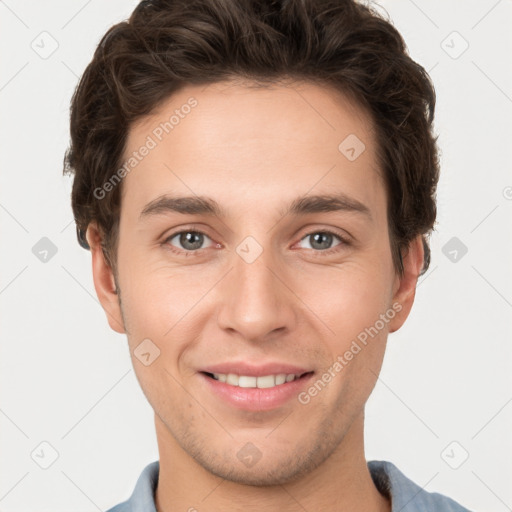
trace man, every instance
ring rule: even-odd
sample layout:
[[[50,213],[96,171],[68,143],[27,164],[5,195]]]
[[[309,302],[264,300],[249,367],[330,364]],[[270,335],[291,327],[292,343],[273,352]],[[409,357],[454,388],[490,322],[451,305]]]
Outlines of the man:
[[[75,174],[72,199],[80,244],[91,249],[95,288],[112,329],[127,336],[136,375],[154,412],[160,459],[145,468],[130,499],[110,511],[241,511],[354,510],[361,511],[466,510],[449,498],[422,490],[389,462],[364,460],[364,407],[380,371],[388,334],[401,328],[412,307],[418,277],[429,267],[430,254],[427,239],[436,219],[435,194],[439,169],[432,127],[436,94],[425,71],[408,57],[403,40],[393,26],[365,7],[348,0],[329,1],[169,0],[140,3],[128,21],[112,27],[103,38],[74,95],[71,110],[71,145],[66,157],[67,171]]]

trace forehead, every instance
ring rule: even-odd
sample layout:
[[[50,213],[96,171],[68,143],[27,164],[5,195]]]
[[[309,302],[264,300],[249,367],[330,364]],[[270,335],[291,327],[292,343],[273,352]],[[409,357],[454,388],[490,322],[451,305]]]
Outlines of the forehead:
[[[383,184],[376,164],[374,130],[369,116],[352,98],[330,87],[308,83],[278,84],[262,87],[238,81],[227,81],[205,86],[187,86],[166,99],[152,114],[134,123],[129,131],[124,154],[125,162],[144,146],[151,147],[126,176],[123,186],[123,201],[126,196],[141,210],[148,201],[164,194],[178,191],[182,195],[214,195],[222,202],[244,204],[247,194],[270,198],[281,191],[283,195],[303,195],[309,191],[324,193],[337,189],[358,190],[360,200],[378,193]],[[232,192],[235,188],[238,192],[235,197]]]
[[[327,84],[323,85],[306,82],[285,82],[264,85],[238,79],[199,86],[186,86],[161,102],[150,115],[144,117],[132,125],[129,131],[128,146],[138,138],[156,130],[155,135],[156,139],[164,138],[172,132],[174,136],[188,133],[185,121],[188,117],[193,118],[194,132],[201,133],[202,143],[222,141],[234,143],[240,138],[251,134],[259,140],[268,133],[284,134],[287,130],[297,140],[310,142],[323,140],[329,131],[335,141],[348,130],[357,131],[361,137],[372,143],[373,126],[368,114],[351,94],[342,92]],[[158,126],[170,121],[170,127],[158,131]],[[211,131],[212,126],[218,127],[222,123],[222,130]]]

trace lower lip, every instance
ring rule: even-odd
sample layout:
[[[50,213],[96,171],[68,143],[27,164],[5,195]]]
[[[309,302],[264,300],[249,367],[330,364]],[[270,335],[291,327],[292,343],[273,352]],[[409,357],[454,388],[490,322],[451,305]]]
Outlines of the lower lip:
[[[282,406],[292,399],[298,396],[300,392],[308,383],[314,374],[310,373],[306,374],[300,378],[271,388],[244,388],[227,384],[214,379],[201,372],[200,375],[212,391],[235,408],[253,411],[260,411],[271,410]]]

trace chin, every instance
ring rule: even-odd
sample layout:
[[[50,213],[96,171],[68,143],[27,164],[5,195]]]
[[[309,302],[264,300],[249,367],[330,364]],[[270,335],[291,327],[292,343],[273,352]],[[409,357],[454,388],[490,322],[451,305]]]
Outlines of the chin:
[[[336,446],[324,440],[307,443],[294,443],[285,450],[268,446],[260,451],[249,441],[234,453],[228,449],[224,455],[203,451],[194,455],[195,460],[208,471],[216,476],[238,484],[262,487],[282,485],[294,482],[311,472],[328,458]]]
[[[296,466],[291,465],[283,466],[279,461],[274,464],[268,463],[257,468],[256,467],[244,469],[223,466],[217,467],[206,468],[211,473],[228,481],[238,484],[259,487],[267,487],[287,484],[299,479],[303,475],[309,472],[312,468],[304,468],[301,470]]]

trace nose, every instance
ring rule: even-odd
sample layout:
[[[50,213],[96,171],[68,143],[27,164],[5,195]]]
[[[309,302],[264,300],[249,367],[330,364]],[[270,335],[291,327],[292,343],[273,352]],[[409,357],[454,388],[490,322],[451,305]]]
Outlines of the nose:
[[[233,267],[226,277],[219,292],[223,295],[219,301],[221,305],[217,317],[218,325],[221,329],[237,333],[246,340],[260,342],[279,332],[283,333],[294,329],[297,316],[293,301],[294,296],[287,278],[286,269],[279,267],[271,257],[270,251],[264,251],[254,262],[248,263],[235,252],[233,258]]]

